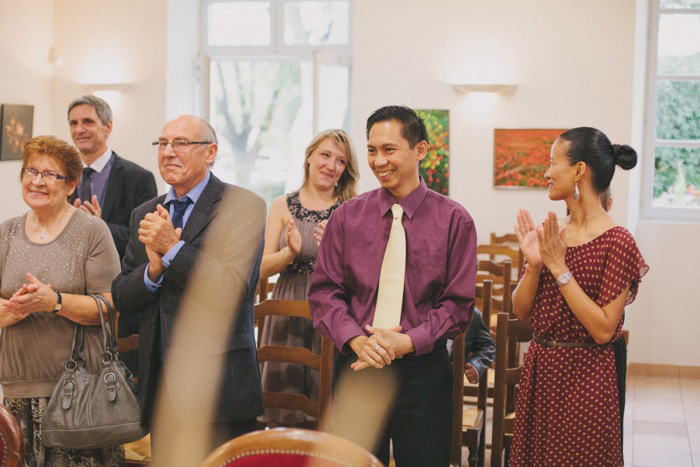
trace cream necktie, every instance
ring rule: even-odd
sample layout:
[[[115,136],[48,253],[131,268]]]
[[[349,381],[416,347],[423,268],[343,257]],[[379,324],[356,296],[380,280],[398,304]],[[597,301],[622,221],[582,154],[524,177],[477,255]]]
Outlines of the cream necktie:
[[[403,298],[406,255],[406,242],[405,231],[402,224],[403,209],[399,204],[395,204],[391,207],[393,218],[389,238],[382,263],[379,281],[377,301],[373,321],[373,326],[378,328],[387,329],[400,325]]]

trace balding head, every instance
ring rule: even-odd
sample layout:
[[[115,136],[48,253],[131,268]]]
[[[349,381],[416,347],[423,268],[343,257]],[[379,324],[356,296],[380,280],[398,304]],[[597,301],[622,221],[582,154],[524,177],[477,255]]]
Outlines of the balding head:
[[[168,143],[163,150],[159,148],[158,153],[159,168],[164,181],[174,187],[178,197],[182,197],[205,178],[216,157],[218,149],[215,131],[208,122],[196,116],[188,115],[182,115],[166,123],[161,133],[159,140]],[[173,141],[185,141],[191,143],[195,143],[180,149],[174,149]]]

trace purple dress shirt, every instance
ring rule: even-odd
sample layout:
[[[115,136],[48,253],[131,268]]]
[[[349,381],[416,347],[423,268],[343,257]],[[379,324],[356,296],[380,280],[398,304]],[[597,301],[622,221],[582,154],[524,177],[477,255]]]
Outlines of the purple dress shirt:
[[[416,355],[429,353],[437,340],[453,336],[466,330],[470,321],[475,291],[476,259],[476,231],[472,218],[459,203],[428,189],[422,178],[418,187],[400,202],[405,214],[402,221],[406,234],[407,249],[403,304],[401,320],[402,331],[409,335],[414,343]],[[388,240],[392,221],[391,206],[397,202],[388,190],[380,188],[346,201],[332,215],[325,230],[318,254],[308,296],[315,328],[329,336],[340,351],[346,354],[352,351],[346,344],[354,337],[366,334],[365,325],[372,324],[376,302],[381,265]]]

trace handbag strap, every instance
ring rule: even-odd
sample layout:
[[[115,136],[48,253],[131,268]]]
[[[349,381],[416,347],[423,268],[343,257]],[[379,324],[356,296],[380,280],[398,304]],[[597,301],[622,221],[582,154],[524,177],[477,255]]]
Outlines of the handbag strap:
[[[66,368],[68,368],[70,362],[74,368],[76,366],[78,361],[84,361],[83,355],[84,345],[84,336],[83,327],[76,323],[74,330],[71,351],[68,361],[66,363]]]
[[[115,313],[112,306],[106,298],[97,294],[89,294],[97,303],[100,316],[100,322],[102,327],[103,337],[103,343],[105,351],[110,353],[113,360],[118,358],[118,353],[115,327]],[[104,310],[106,310],[108,321],[105,321]]]

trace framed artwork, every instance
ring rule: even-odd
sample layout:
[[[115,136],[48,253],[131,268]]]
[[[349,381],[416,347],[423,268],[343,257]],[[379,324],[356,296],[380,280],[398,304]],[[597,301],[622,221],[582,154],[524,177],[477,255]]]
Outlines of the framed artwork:
[[[429,188],[443,195],[448,195],[449,181],[449,110],[416,110],[416,114],[424,120],[428,132],[430,145],[427,156],[421,162],[419,168],[419,172]]]
[[[20,160],[24,146],[32,138],[33,116],[33,106],[29,105],[17,105],[3,104],[0,111],[0,127],[1,131],[0,160]]]
[[[565,129],[494,129],[494,188],[546,188],[547,186],[544,175],[549,166],[550,152],[552,144],[560,134],[566,131]]]

